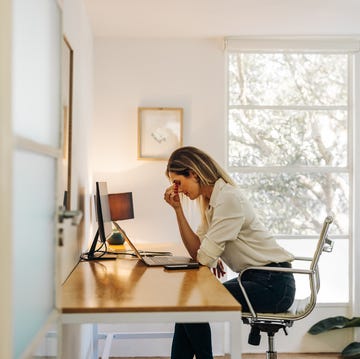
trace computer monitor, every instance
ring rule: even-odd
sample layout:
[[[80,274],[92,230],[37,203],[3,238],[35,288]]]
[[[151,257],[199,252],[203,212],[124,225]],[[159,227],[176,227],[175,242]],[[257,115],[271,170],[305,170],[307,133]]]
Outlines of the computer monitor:
[[[106,242],[107,238],[111,236],[112,232],[112,226],[109,203],[108,197],[107,182],[96,182],[95,209],[98,228],[91,246],[89,252],[82,254],[81,258],[85,260],[92,260],[101,258],[106,252]],[[103,244],[98,248],[99,243]]]

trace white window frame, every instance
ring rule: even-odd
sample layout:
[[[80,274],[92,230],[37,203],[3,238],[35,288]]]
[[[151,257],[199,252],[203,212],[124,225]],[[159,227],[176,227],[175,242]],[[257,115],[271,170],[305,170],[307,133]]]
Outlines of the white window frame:
[[[350,157],[348,162],[349,172],[350,199],[349,208],[349,236],[347,236],[349,241],[349,271],[350,275],[349,282],[349,299],[350,311],[352,315],[360,315],[360,282],[357,273],[360,273],[360,264],[357,258],[360,258],[360,225],[359,221],[360,215],[360,95],[360,38],[353,37],[349,38],[341,37],[321,38],[313,37],[273,38],[269,37],[257,38],[239,38],[231,37],[224,40],[224,46],[226,58],[226,96],[228,100],[228,54],[232,52],[259,52],[304,50],[309,52],[313,51],[326,53],[339,52],[351,53],[354,55],[350,61],[349,66],[349,91],[350,95],[348,108],[351,112],[349,116],[352,120],[348,124],[349,142],[348,148]],[[229,105],[227,99],[226,104],[226,136],[228,136],[228,121]],[[261,170],[268,170],[273,172],[277,168],[266,167]],[[250,171],[250,167],[243,167],[240,169],[244,172]],[[226,160],[228,155],[228,149],[226,149]],[[228,146],[228,137],[226,141],[226,146]]]

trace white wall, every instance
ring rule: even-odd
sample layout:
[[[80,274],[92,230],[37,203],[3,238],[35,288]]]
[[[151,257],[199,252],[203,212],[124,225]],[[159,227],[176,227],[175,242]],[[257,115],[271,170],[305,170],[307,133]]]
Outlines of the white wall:
[[[137,241],[165,241],[178,240],[178,233],[173,212],[163,200],[163,193],[169,182],[165,176],[166,161],[153,161],[137,160],[137,108],[142,106],[155,107],[182,107],[184,111],[184,144],[197,146],[209,152],[223,164],[225,141],[224,118],[224,70],[222,43],[216,40],[123,40],[97,39],[95,46],[95,109],[94,134],[92,144],[92,166],[94,173],[94,180],[108,180],[109,192],[133,191],[135,219],[123,223],[127,233]]]
[[[72,141],[72,169],[71,192],[71,209],[81,209],[84,214],[83,220],[79,227],[67,227],[68,234],[64,239],[64,244],[61,255],[61,279],[64,280],[78,262],[81,251],[87,248],[88,240],[91,235],[91,207],[92,185],[90,163],[91,132],[93,117],[93,37],[83,0],[63,0],[63,32],[74,52],[73,92]],[[90,358],[92,328],[87,325],[77,325],[71,327],[63,326],[61,352],[63,358]]]
[[[92,191],[91,174],[89,156],[89,148],[91,144],[91,132],[93,117],[93,38],[85,7],[82,0],[65,0],[63,3],[63,32],[73,50],[74,57],[73,70],[73,105],[72,128],[72,166],[71,189],[71,209],[79,209],[83,211],[84,215],[83,220],[78,228],[68,228],[69,235],[65,239],[64,247],[62,249],[61,277],[63,281],[76,264],[79,259],[80,252],[87,247],[88,239],[91,235],[90,216],[90,200]]]

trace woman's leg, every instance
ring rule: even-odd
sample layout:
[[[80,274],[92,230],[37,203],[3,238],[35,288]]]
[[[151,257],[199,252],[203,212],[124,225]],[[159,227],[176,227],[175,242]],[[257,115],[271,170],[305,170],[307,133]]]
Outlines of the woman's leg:
[[[291,305],[294,299],[295,293],[295,285],[293,277],[291,274],[283,274],[271,272],[261,272],[249,271],[248,275],[244,276],[242,283],[255,310],[262,312],[281,312],[287,310]],[[237,278],[235,278],[223,283],[224,285],[243,307],[243,311],[249,311],[245,298],[242,293]]]
[[[172,346],[171,355],[171,359],[192,359],[195,354],[196,359],[213,359],[212,350],[211,335],[211,331],[209,323],[176,323]]]
[[[189,340],[183,323],[176,323],[173,338],[171,352],[171,359],[193,359],[194,353],[191,343]]]
[[[262,310],[261,307],[263,307],[263,301],[269,302],[270,298],[270,291],[265,287],[254,282],[243,281],[243,285],[253,306],[257,310]],[[248,305],[242,292],[239,285],[237,278],[232,279],[227,281],[223,283],[223,284],[234,297],[242,306],[242,311],[246,312],[249,311]]]

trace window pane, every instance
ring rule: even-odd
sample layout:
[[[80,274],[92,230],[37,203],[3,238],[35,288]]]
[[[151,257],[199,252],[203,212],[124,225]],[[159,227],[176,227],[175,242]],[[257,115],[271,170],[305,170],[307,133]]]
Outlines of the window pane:
[[[262,110],[253,110],[231,109],[229,113],[229,166],[284,166],[297,165],[320,166],[347,166],[347,111],[333,111],[329,110],[319,111]]]
[[[347,54],[314,54],[292,53],[240,53],[231,53],[229,57],[229,105],[236,105],[311,105],[320,105],[324,106],[337,105],[347,106]]]
[[[318,302],[326,303],[329,302],[337,302],[341,303],[348,302],[349,298],[349,281],[344,279],[349,278],[348,259],[349,241],[346,239],[331,239],[334,240],[334,247],[332,253],[323,253],[320,258],[319,266],[320,270],[320,279],[321,283],[318,295]],[[312,257],[317,244],[317,239],[293,239],[289,240],[278,240],[279,244],[281,245],[296,256]],[[296,299],[306,298],[309,294],[309,290],[308,277],[303,275],[296,275]],[[294,261],[292,267],[301,268],[306,264],[302,261]],[[333,232],[334,226],[330,226],[329,234],[330,239]],[[320,231],[321,227],[319,227],[318,232]]]
[[[348,302],[350,288],[348,271],[350,234],[349,229],[352,216],[351,199],[353,191],[351,186],[353,155],[351,151],[353,138],[348,134],[353,120],[350,106],[354,101],[350,89],[354,87],[352,67],[353,55],[349,53],[320,50],[316,53],[313,51],[271,48],[271,40],[264,50],[243,51],[239,48],[228,53],[228,165],[233,177],[253,204],[265,224],[275,236],[283,235],[281,242],[294,254],[301,255],[301,250],[310,250],[316,242],[313,238],[306,240],[301,237],[318,236],[326,215],[332,215],[334,219],[329,235],[345,236],[335,243],[334,252],[322,258],[322,286],[319,297],[321,302]],[[335,293],[333,287],[341,289]]]
[[[234,179],[245,192],[247,196],[257,209],[267,227],[275,234],[304,235],[311,235],[318,234],[324,219],[327,215],[334,215],[334,221],[332,228],[332,234],[348,234],[349,200],[349,176],[345,173],[302,173],[292,174],[284,172],[279,174],[243,173],[237,172],[232,174]]]

